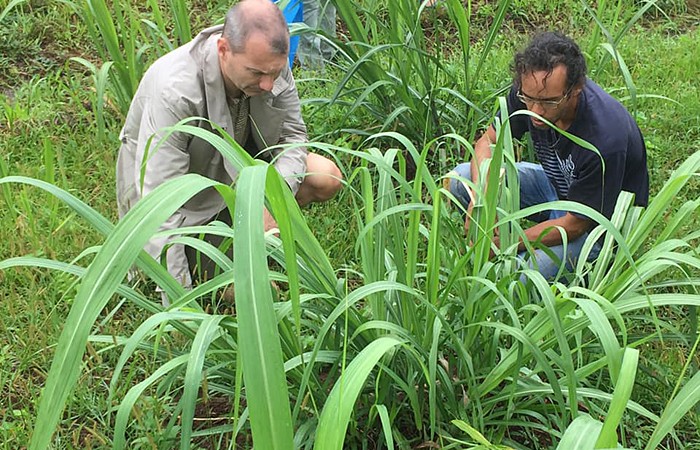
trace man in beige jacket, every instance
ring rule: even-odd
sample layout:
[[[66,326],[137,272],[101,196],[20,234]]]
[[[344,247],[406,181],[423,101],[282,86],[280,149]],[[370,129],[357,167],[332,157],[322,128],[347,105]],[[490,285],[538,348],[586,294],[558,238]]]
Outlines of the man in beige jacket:
[[[120,218],[141,198],[167,180],[189,173],[196,173],[226,184],[232,183],[237,172],[216,149],[202,139],[183,133],[174,133],[163,140],[165,129],[188,117],[205,118],[221,127],[253,156],[270,161],[286,180],[300,205],[328,200],[341,188],[341,175],[336,165],[325,157],[307,152],[303,144],[307,142],[306,128],[301,115],[299,98],[288,63],[289,35],[285,20],[278,7],[268,0],[243,0],[228,11],[224,25],[203,30],[193,41],[159,58],[145,73],[133,100],[120,136],[122,143],[117,162],[117,199]],[[162,225],[162,230],[206,224],[214,220],[230,220],[223,200],[214,189],[208,189],[192,198]],[[168,271],[186,287],[191,288],[194,254],[181,245],[173,245],[167,252]],[[158,260],[168,238],[150,240],[145,250]],[[264,222],[266,231],[277,226],[273,218],[266,210]],[[299,143],[298,147],[269,151],[268,146]],[[195,122],[199,127],[211,130],[211,125],[206,120]],[[141,167],[147,153],[145,168]]]

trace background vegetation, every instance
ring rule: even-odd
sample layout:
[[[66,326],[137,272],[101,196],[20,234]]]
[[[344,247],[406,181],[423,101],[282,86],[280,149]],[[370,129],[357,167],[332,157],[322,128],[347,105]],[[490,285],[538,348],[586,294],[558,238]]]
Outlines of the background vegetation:
[[[222,17],[229,4],[209,1],[128,2],[15,0],[0,2],[0,176],[0,259],[0,444],[12,449],[51,442],[53,448],[127,448],[222,447],[299,448],[496,448],[489,444],[525,448],[700,448],[697,368],[698,170],[700,126],[698,5],[692,1],[608,2],[445,1],[430,9],[408,0],[385,2],[337,2],[342,21],[336,61],[322,73],[296,72],[311,137],[321,142],[314,149],[336,157],[348,184],[337,200],[299,212],[266,166],[257,166],[231,144],[208,137],[244,170],[236,190],[219,187],[235,201],[235,213],[249,219],[232,235],[237,255],[251,253],[250,263],[221,259],[222,275],[188,296],[160,268],[141,258],[144,281],[120,285],[139,248],[169,212],[208,182],[191,178],[153,196],[152,203],[115,228],[114,171],[119,129],[134,85],[151,60]],[[588,56],[592,77],[634,112],[647,141],[654,202],[644,212],[621,203],[614,221],[619,250],[613,259],[579,267],[572,284],[549,286],[535,274],[517,270],[512,246],[523,224],[510,189],[482,200],[468,238],[463,236],[459,214],[440,187],[442,175],[467,156],[476,133],[489,122],[509,77],[509,59],[535,29],[557,28],[577,38]],[[263,184],[269,205],[281,219],[281,241],[258,232]],[[153,282],[166,286],[179,301],[169,312],[159,308]],[[500,226],[503,245],[495,262],[488,261],[488,237]],[[507,163],[529,151],[503,140],[497,151]],[[221,304],[217,292],[235,278],[238,305]],[[244,348],[266,348],[264,359]],[[268,278],[277,280],[282,289],[270,291]],[[267,274],[267,254],[275,261]]]

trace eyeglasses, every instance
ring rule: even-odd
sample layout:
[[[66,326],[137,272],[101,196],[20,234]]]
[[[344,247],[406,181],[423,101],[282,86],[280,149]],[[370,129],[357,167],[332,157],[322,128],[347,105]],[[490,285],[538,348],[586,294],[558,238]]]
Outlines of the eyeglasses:
[[[551,99],[545,100],[535,99],[525,95],[519,90],[516,94],[517,98],[529,108],[530,108],[536,104],[539,104],[542,108],[547,109],[555,109],[559,107],[562,102],[568,98],[573,88],[569,88],[565,94],[558,99]]]

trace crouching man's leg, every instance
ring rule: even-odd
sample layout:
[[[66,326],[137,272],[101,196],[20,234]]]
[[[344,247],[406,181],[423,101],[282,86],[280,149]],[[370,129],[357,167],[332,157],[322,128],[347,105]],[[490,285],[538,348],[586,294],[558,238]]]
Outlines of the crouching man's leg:
[[[468,162],[460,164],[452,171],[447,175],[451,176],[444,179],[444,187],[450,191],[460,203],[466,211],[471,203],[471,197],[466,183],[462,180],[453,177],[455,175],[466,180],[471,181],[471,164]]]
[[[342,187],[342,175],[336,164],[331,160],[323,156],[313,153],[309,153],[307,157],[307,173],[296,195],[296,199],[300,206],[303,206],[313,202],[323,202],[331,199]]]
[[[560,281],[567,278],[567,275],[573,272],[580,258],[582,249],[588,237],[588,232],[565,245],[557,245],[546,248],[547,250],[539,249],[535,250],[532,256],[528,255],[526,251],[519,254],[519,258],[524,262],[527,268],[539,271],[547,281]],[[592,261],[596,259],[600,251],[600,243],[595,243],[587,257],[587,261]],[[527,277],[523,275],[520,280],[525,284]]]
[[[525,268],[537,270],[549,281],[554,281],[560,273],[564,275],[571,272],[580,258],[580,253],[589,234],[586,233],[565,245],[558,245],[552,246],[545,250],[537,249],[532,256],[524,252],[519,253],[519,257]],[[531,206],[551,202],[558,199],[556,191],[547,177],[541,165],[525,162],[520,162],[516,164],[520,186],[520,209]],[[470,189],[466,181],[471,181],[470,163],[459,164],[451,173],[452,177],[445,178],[445,187],[450,191],[467,211],[471,201]],[[540,222],[550,219],[555,219],[564,215],[565,211],[543,211],[537,215],[528,217],[533,221]],[[596,243],[587,257],[587,261],[592,261],[597,257],[601,247]],[[527,277],[523,275],[520,279],[523,283],[527,281]]]
[[[536,249],[532,255],[528,255],[526,251],[519,254],[520,259],[524,261],[527,268],[538,270],[547,281],[562,281],[566,280],[568,275],[572,273],[580,260],[583,248],[589,236],[589,232],[586,232],[577,238],[569,241],[566,236],[561,236],[566,244],[555,245],[551,246],[546,249]],[[585,259],[590,262],[596,259],[600,253],[601,247],[600,242],[595,242]],[[553,220],[564,216],[567,212],[554,210],[549,212],[548,218]],[[524,275],[521,279],[524,283],[526,279]]]

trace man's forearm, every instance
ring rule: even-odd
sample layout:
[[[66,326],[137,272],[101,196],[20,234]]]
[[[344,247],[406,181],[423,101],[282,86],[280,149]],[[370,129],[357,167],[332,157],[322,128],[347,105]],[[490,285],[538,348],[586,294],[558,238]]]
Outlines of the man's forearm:
[[[491,158],[492,155],[491,146],[496,140],[496,134],[495,129],[491,125],[477,141],[474,147],[474,155],[471,161],[470,171],[471,170],[472,181],[476,184],[479,182],[480,168],[484,160]]]
[[[308,152],[304,146],[300,146],[285,149],[284,152],[277,157],[274,164],[276,170],[286,181],[295,196],[307,171],[306,160]]]
[[[537,224],[525,230],[525,238],[530,242],[534,242],[539,240],[542,244],[549,247],[559,245],[563,243],[564,234],[569,242],[579,238],[591,228],[592,222],[588,219],[582,218],[568,213],[560,218],[545,221]],[[525,251],[525,245],[521,238],[518,247],[518,251]]]

